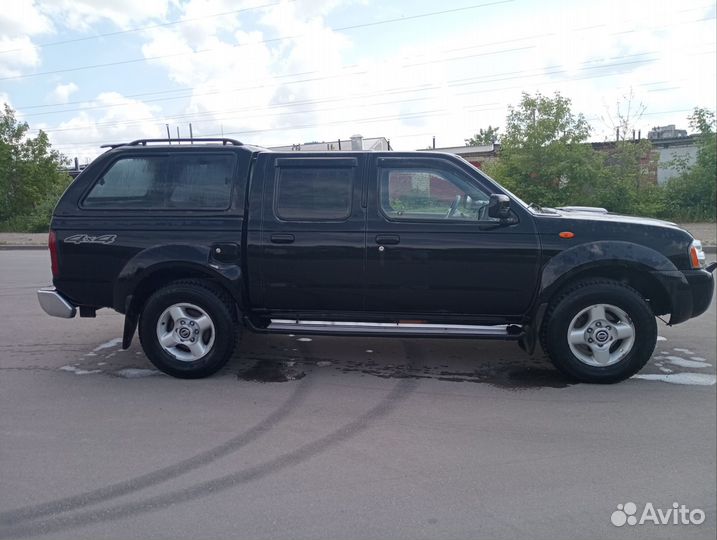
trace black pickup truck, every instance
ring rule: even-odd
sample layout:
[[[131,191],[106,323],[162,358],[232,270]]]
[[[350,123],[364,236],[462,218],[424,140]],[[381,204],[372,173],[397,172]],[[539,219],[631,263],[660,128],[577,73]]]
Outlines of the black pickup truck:
[[[187,379],[212,375],[230,359],[243,328],[263,333],[475,338],[515,340],[531,355],[538,340],[557,368],[573,379],[604,384],[625,379],[641,369],[653,353],[657,336],[656,316],[669,316],[669,325],[703,314],[712,300],[714,264],[707,268],[701,246],[689,233],[668,222],[612,214],[597,208],[547,208],[525,203],[461,158],[448,154],[417,152],[367,152],[277,153],[226,138],[187,141],[143,140],[112,146],[77,176],[54,210],[49,241],[54,287],[38,291],[39,302],[49,315],[92,317],[98,308],[109,307],[125,315],[123,347],[128,348],[138,326],[142,347],[152,363],[166,373]]]

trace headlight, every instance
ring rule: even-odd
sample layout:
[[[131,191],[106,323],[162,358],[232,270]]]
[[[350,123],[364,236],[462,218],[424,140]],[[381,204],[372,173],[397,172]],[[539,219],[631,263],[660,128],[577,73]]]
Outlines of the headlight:
[[[697,269],[704,268],[705,264],[705,255],[703,250],[701,241],[697,240],[693,240],[689,251],[690,255],[690,259],[691,265],[693,269]]]

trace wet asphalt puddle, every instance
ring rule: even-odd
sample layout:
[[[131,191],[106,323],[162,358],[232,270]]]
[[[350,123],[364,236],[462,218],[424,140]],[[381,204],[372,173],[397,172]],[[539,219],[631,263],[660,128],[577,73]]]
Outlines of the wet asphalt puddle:
[[[461,354],[451,354],[451,350],[443,347],[426,346],[426,360],[418,363],[395,362],[395,357],[382,352],[379,347],[341,356],[319,357],[315,352],[323,347],[310,344],[311,338],[288,336],[270,341],[250,339],[248,345],[240,348],[235,358],[215,376],[234,376],[243,381],[265,383],[281,383],[299,380],[319,369],[329,372],[334,376],[345,374],[356,374],[361,377],[375,377],[385,379],[424,379],[455,383],[479,383],[512,390],[550,388],[564,388],[576,384],[556,370],[545,357],[518,354],[515,358],[502,357],[496,350],[488,355],[478,346],[470,348],[470,359],[463,350]],[[633,379],[676,384],[708,386],[715,384],[714,362],[698,355],[688,348],[672,347],[662,337],[650,362]],[[133,347],[126,351],[121,349],[121,339],[115,338],[99,345],[75,362],[62,366],[58,370],[80,376],[101,374],[128,379],[141,378],[164,375],[151,365],[141,351]],[[357,342],[347,342],[347,350],[351,348]]]
[[[483,383],[506,389],[563,388],[575,384],[557,371],[544,359],[525,356],[517,360],[502,358],[494,358],[467,362],[463,359],[452,357],[442,362],[434,359],[427,353],[428,361],[408,363],[403,360],[399,363],[388,361],[377,351],[369,349],[365,352],[366,357],[361,359],[336,357],[328,358],[307,354],[305,347],[294,348],[290,342],[289,346],[271,345],[274,354],[255,354],[242,357],[237,375],[240,380],[269,383],[290,381],[300,379],[319,369],[330,371],[332,375],[357,374],[362,377],[376,377],[386,379],[430,379],[438,381],[457,383]]]
[[[114,338],[97,346],[93,350],[86,353],[80,358],[73,362],[62,366],[58,370],[80,376],[99,374],[129,379],[135,379],[156,376],[164,376],[164,374],[152,366],[146,358],[141,350],[121,350],[122,338]]]
[[[483,363],[476,361],[475,368],[470,370],[456,370],[451,368],[449,364],[433,365],[426,365],[415,367],[409,367],[405,365],[381,364],[375,361],[357,362],[348,362],[342,366],[337,366],[344,373],[358,372],[362,374],[385,378],[406,378],[429,379],[448,382],[460,382],[485,383],[502,388],[515,389],[548,387],[553,388],[563,388],[574,384],[550,366],[538,360],[527,359],[523,361],[517,362],[504,359],[497,359]]]
[[[257,359],[255,363],[250,367],[239,372],[237,376],[240,380],[269,383],[278,382],[286,382],[300,379],[306,376],[306,372],[301,369],[301,366],[297,366],[297,361],[285,361],[277,360]]]

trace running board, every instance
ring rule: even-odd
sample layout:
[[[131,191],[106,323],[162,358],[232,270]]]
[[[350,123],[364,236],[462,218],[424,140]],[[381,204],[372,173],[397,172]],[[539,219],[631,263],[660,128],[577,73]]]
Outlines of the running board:
[[[253,328],[256,332],[267,333],[326,335],[341,335],[346,336],[355,335],[381,337],[396,337],[407,336],[433,338],[440,337],[509,340],[518,340],[523,334],[522,327],[515,325],[506,325],[486,326],[470,325],[406,323],[383,323],[289,320],[282,319],[272,319],[267,328]]]

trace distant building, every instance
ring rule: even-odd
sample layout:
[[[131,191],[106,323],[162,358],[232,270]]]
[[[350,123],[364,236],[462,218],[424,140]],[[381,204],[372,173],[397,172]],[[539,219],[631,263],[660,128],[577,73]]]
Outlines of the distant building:
[[[500,149],[500,144],[494,142],[493,144],[477,146],[464,146],[420,149],[419,151],[436,152],[450,153],[460,156],[475,166],[481,168],[487,163],[496,159]]]
[[[334,141],[324,142],[312,142],[273,147],[269,147],[270,150],[280,152],[289,152],[293,151],[312,152],[341,151],[361,150],[376,151],[388,151],[392,150],[389,140],[385,137],[365,138],[360,135],[354,135],[349,139],[343,140],[339,139]]]
[[[672,166],[675,159],[683,160],[688,167],[696,162],[698,150],[696,135],[687,135],[687,131],[676,129],[674,125],[658,128],[654,128],[651,134],[660,134],[649,139],[652,145],[652,150],[640,160],[642,166],[647,172],[646,182],[662,185],[679,174],[679,170]],[[461,156],[475,166],[482,169],[485,164],[497,159],[500,152],[500,143],[495,143],[490,145],[478,146],[463,146],[419,149],[419,151],[431,151],[449,153]],[[614,153],[617,144],[613,141],[589,143],[596,150],[606,154]],[[665,135],[670,133],[678,135],[668,139]]]
[[[638,177],[642,183],[654,185],[657,181],[659,166],[659,154],[652,149],[648,149],[639,159],[639,165],[641,174]],[[616,163],[619,158],[618,149],[618,143],[615,141],[606,141],[604,142],[594,142],[588,143],[595,151],[599,152],[605,156],[605,161],[608,165]],[[641,140],[633,138],[622,142],[636,144]]]
[[[656,153],[658,157],[658,165],[656,177],[656,182],[661,185],[666,183],[674,177],[679,175],[680,171],[670,165],[677,159],[684,162],[688,167],[693,165],[696,162],[698,153],[697,135],[681,135],[677,137],[669,139],[665,138],[651,139],[653,147],[653,153]],[[685,133],[683,130],[675,130]]]
[[[661,126],[653,127],[648,134],[648,140],[665,139],[673,139],[678,138],[687,137],[687,130],[676,129],[676,125],[669,125],[665,126]]]
[[[649,182],[662,185],[680,174],[679,170],[672,165],[676,159],[682,161],[689,167],[696,162],[698,150],[696,135],[681,135],[673,138],[666,138],[654,137],[649,139],[652,146],[650,153],[641,158],[641,166],[647,168]],[[613,140],[608,142],[590,143],[594,149],[609,154],[615,149],[616,144]],[[687,133],[685,130],[673,130],[675,132]]]

